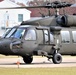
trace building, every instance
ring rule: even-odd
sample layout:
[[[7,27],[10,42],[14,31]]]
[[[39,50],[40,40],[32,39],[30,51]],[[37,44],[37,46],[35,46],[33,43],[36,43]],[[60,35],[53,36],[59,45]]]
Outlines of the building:
[[[30,19],[30,17],[31,11],[30,11],[26,9],[0,9],[0,28],[5,28],[12,27],[16,25],[18,25],[23,21]],[[9,7],[20,7],[20,6],[8,0],[4,0],[0,2],[0,8]]]

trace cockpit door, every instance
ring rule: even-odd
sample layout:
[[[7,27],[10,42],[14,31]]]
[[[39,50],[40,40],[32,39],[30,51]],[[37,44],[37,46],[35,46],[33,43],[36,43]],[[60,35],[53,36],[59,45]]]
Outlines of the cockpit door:
[[[37,39],[36,34],[36,30],[34,29],[28,29],[25,35],[23,42],[23,46],[25,50],[26,53],[32,53],[35,49],[37,46],[37,41],[36,41]]]

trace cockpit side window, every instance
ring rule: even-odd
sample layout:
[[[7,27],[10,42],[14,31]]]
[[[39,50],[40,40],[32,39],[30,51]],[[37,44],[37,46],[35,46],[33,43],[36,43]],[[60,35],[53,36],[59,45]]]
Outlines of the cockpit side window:
[[[36,40],[36,34],[35,30],[31,29],[29,31],[28,29],[26,36],[25,35],[25,40]]]

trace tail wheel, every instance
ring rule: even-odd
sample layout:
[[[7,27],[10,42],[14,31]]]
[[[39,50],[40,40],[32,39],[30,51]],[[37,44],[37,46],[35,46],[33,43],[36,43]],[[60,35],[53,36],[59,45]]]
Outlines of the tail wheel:
[[[24,58],[23,56],[23,61],[27,64],[31,64],[32,60],[33,62],[33,57],[31,56],[25,56]]]
[[[54,53],[52,60],[54,64],[60,64],[62,62],[62,58],[61,54],[57,53],[55,55]]]

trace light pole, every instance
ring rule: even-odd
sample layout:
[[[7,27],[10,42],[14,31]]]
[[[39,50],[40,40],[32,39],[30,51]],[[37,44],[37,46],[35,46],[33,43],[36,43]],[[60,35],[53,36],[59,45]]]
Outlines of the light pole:
[[[8,28],[9,26],[9,15],[7,10],[6,12],[6,16],[5,14],[6,18],[6,26],[4,27]]]

